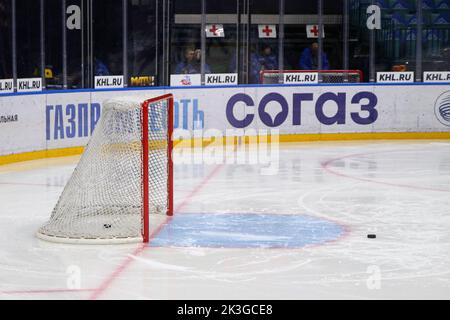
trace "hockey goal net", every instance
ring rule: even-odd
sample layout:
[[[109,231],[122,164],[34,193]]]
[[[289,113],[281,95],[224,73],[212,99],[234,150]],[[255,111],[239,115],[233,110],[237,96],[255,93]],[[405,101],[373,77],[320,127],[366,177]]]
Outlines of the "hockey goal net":
[[[135,98],[112,99],[104,103],[101,117],[85,150],[76,168],[64,189],[51,215],[50,220],[37,231],[38,238],[55,242],[96,244],[109,243],[149,242],[149,216],[157,215],[164,216],[173,214],[173,173],[172,164],[173,96],[169,94],[143,101]]]
[[[363,81],[363,74],[361,70],[263,70],[260,74],[260,83],[265,84],[286,84],[293,83],[291,84],[312,83],[347,83],[345,82],[355,83]]]

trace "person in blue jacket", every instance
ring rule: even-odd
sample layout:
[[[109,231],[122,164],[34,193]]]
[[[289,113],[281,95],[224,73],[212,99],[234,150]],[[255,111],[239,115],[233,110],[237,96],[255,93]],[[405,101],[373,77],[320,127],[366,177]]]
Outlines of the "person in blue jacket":
[[[193,47],[186,47],[184,54],[184,60],[177,64],[175,71],[175,74],[197,74],[201,73],[201,50],[197,49],[197,50]],[[209,65],[205,63],[204,69],[206,74],[211,73],[211,69]]]
[[[260,72],[263,70],[278,70],[278,57],[273,53],[272,48],[269,44],[263,44],[262,49],[260,54],[256,53],[252,53],[250,59],[251,66],[250,71],[251,74],[250,79],[250,83],[259,83],[260,77]]]
[[[316,42],[311,44],[311,46],[303,50],[299,63],[299,68],[302,70],[317,70],[318,68],[319,62],[318,64],[319,49],[318,42],[317,44]],[[322,51],[322,70],[329,70],[329,64],[326,53]]]
[[[101,60],[97,58],[94,58],[94,68],[95,76],[109,76],[110,74],[110,72],[108,68],[105,63]]]

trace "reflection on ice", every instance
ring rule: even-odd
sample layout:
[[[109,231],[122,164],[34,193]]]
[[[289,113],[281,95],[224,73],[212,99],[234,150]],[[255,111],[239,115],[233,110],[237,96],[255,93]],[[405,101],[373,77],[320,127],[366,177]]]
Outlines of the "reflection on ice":
[[[30,298],[85,299],[89,298],[224,299],[385,298],[449,298],[450,291],[450,144],[446,141],[407,141],[393,142],[380,141],[376,142],[341,142],[286,144],[280,145],[278,174],[271,176],[262,175],[259,166],[228,164],[221,165],[175,165],[175,207],[181,208],[175,216],[153,239],[150,245],[144,248],[134,244],[114,246],[87,246],[53,244],[40,241],[33,236],[37,229],[47,219],[79,157],[50,159],[0,167],[0,299]],[[377,239],[367,239],[367,233],[377,233]],[[72,270],[80,270],[74,282]],[[69,283],[79,283],[79,288],[70,288]]]

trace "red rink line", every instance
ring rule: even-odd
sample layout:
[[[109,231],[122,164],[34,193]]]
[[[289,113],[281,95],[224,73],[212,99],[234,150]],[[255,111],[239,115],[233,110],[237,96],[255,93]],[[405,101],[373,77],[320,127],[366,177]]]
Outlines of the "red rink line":
[[[422,187],[411,185],[395,183],[380,181],[357,177],[347,174],[342,173],[338,171],[331,169],[330,166],[333,162],[346,159],[377,154],[388,153],[392,153],[401,151],[403,150],[393,150],[389,151],[385,151],[369,153],[361,154],[352,154],[336,158],[330,159],[322,163],[321,164],[322,168],[326,171],[334,175],[351,179],[366,182],[397,187],[407,188],[411,189],[420,190],[434,191],[441,192],[450,192],[450,190],[446,189],[442,189],[429,187]]]
[[[147,244],[142,244],[130,254],[127,257],[113,272],[113,273],[108,276],[100,285],[99,287],[95,289],[88,299],[90,300],[94,300],[98,298],[111,284],[126,268],[133,260],[132,256],[136,256],[141,254],[143,250],[147,247]]]
[[[142,244],[132,253],[103,281],[99,287],[95,289],[93,293],[90,295],[89,300],[95,300],[108,289],[114,280],[130,265],[133,260],[134,262],[134,257],[140,255],[145,249],[149,247],[148,244]],[[224,165],[222,164],[216,166],[186,197],[182,202],[175,207],[174,212],[177,213],[187,205],[192,199],[196,194],[198,194],[205,185],[222,169]],[[155,237],[161,230],[172,218],[171,216],[168,216],[164,222],[149,236],[151,242]]]
[[[52,293],[75,292],[93,292],[89,299],[94,300],[98,298],[111,284],[129,265],[134,260],[133,258],[141,254],[145,248],[148,248],[148,244],[140,244],[114,271],[114,272],[105,279],[98,288],[92,289],[52,289],[32,290],[0,291],[0,294],[39,294]],[[188,204],[191,200],[222,168],[223,164],[216,166],[184,199],[174,210],[174,214],[178,212]],[[172,216],[168,216],[165,220],[149,237],[150,242],[172,218]],[[0,182],[0,184],[7,185],[18,185],[41,186],[48,186],[50,185],[35,183],[18,183]]]
[[[0,291],[0,294],[38,294],[53,293],[80,292],[88,292],[96,290],[94,289],[43,289],[41,290],[24,290],[4,291]]]
[[[215,175],[223,168],[224,164],[220,164],[215,167],[197,186],[187,195],[181,203],[177,205],[177,206],[174,210],[175,213],[179,213],[192,199]]]
[[[98,288],[89,289],[48,289],[26,290],[22,290],[0,291],[0,294],[12,295],[25,294],[39,294],[60,293],[93,292],[89,298],[89,299],[94,300],[98,298],[111,284],[128,266],[134,259],[132,257],[140,255],[145,248],[149,248],[147,244],[140,244],[114,271],[106,280],[104,280]],[[217,165],[185,198],[173,211],[178,212],[185,207],[198,192],[222,169],[223,165]],[[167,217],[165,221],[150,235],[150,242],[172,218],[173,217]],[[37,183],[32,185],[38,185]]]

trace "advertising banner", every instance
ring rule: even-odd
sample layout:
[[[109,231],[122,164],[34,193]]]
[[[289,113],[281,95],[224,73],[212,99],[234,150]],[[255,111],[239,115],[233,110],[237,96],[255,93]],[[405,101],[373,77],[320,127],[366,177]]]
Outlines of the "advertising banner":
[[[102,105],[106,100],[117,97],[138,97],[143,100],[167,93],[174,93],[174,128],[187,131],[216,129],[223,132],[238,129],[251,129],[262,130],[277,129],[281,135],[296,134],[359,133],[396,132],[450,132],[450,87],[446,85],[421,86],[417,85],[375,86],[312,86],[288,86],[222,87],[150,89],[146,90],[90,91],[83,92],[0,96],[0,155],[31,151],[79,146],[84,146],[88,141],[101,115]],[[427,94],[418,94],[425,90]]]

